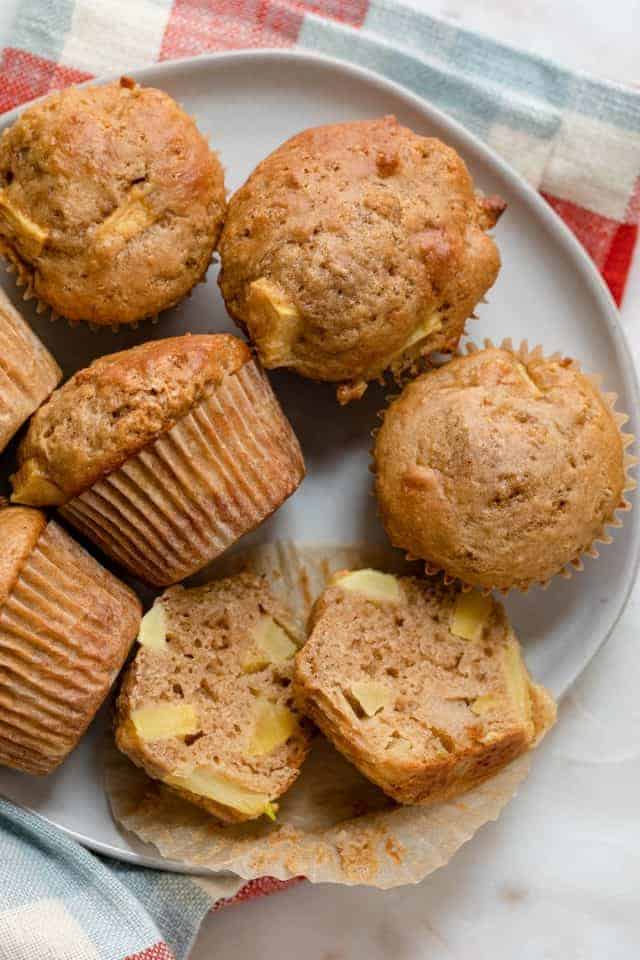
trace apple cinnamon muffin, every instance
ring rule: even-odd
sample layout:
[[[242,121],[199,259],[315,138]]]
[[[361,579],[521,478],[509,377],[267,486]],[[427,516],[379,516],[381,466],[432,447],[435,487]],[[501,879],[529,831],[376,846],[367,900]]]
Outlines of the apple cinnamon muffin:
[[[0,287],[0,451],[3,450],[20,427],[52,392],[61,380],[62,373],[57,363]]]
[[[160,587],[180,580],[196,571],[269,516],[297,488],[305,472],[300,448],[264,374],[243,342],[229,334],[185,336],[147,342],[128,350],[100,358],[70,378],[34,416],[18,452],[19,469],[12,478],[13,502],[41,506],[59,506],[63,517],[133,574]]]
[[[219,282],[229,313],[252,338],[265,368],[289,367],[312,379],[337,382],[341,403],[362,395],[368,382],[391,370],[399,374],[425,355],[454,349],[474,308],[495,281],[500,265],[498,249],[487,231],[494,226],[505,204],[497,198],[486,198],[477,193],[464,163],[455,151],[437,139],[420,136],[390,117],[312,128],[293,137],[261,162],[230,202],[219,247],[222,263]]]
[[[53,520],[48,520],[41,511],[20,507],[0,508],[0,747],[0,763],[28,773],[47,774],[56,768],[77,744],[110,689],[137,634],[142,610],[135,594],[94,560]]]
[[[467,791],[537,744],[555,720],[555,704],[547,691],[530,680],[516,639],[501,605],[475,591],[463,593],[458,586],[386,574],[372,569],[339,573],[315,603],[310,620],[308,641],[295,658],[294,690],[302,711],[310,716],[334,745],[387,794],[402,804],[431,804]]]
[[[393,544],[463,582],[485,588],[526,590],[531,583],[544,583],[571,564],[579,570],[581,553],[595,553],[594,541],[611,542],[605,527],[620,525],[615,510],[629,508],[623,493],[634,485],[625,474],[631,460],[623,450],[633,438],[621,434],[620,426],[627,418],[613,411],[611,402],[573,360],[506,346],[475,351],[413,381],[387,410],[374,449],[377,497],[383,522]]]
[[[311,727],[294,706],[290,686],[297,644],[289,612],[273,597],[264,578],[246,572],[195,588],[173,587],[163,594],[143,619],[139,637],[140,647],[127,672],[118,701],[116,731],[117,746],[148,773],[224,821],[237,822],[265,815],[274,818],[277,805],[274,801],[292,785],[308,752]]]
[[[85,320],[97,325],[130,324],[177,304],[206,273],[221,228],[226,202],[222,167],[194,122],[167,93],[124,79],[100,86],[72,87],[53,94],[26,109],[0,137],[0,251],[15,265],[20,279],[38,300],[69,320]]]

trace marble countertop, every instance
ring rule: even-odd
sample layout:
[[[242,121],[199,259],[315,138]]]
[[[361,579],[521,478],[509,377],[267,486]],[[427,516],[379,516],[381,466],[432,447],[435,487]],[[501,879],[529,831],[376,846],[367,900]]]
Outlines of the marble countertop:
[[[485,827],[447,866],[417,886],[383,893],[364,889],[301,885],[277,896],[211,915],[205,922],[191,960],[300,960],[464,960],[635,960],[640,954],[640,815],[640,588],[637,584],[628,607],[612,638],[561,703],[559,722],[539,750],[527,785],[496,823]],[[406,0],[415,6],[603,77],[632,84],[640,83],[637,38],[640,31],[640,0],[450,0]],[[637,254],[622,310],[623,321],[636,357],[640,359],[640,258]],[[0,43],[19,1],[0,0]]]

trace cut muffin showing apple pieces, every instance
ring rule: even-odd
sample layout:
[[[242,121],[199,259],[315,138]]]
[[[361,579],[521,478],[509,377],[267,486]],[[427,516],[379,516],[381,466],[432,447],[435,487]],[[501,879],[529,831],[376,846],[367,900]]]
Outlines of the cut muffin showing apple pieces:
[[[290,625],[291,615],[274,599],[264,578],[244,573],[195,588],[172,587],[164,593],[143,618],[139,636],[140,646],[124,680],[117,704],[116,737],[117,746],[145,771],[225,822],[238,822],[264,816],[275,818],[277,799],[292,785],[308,752],[312,728],[293,704],[291,683],[298,642]]]
[[[401,804],[431,804],[470,789],[537,744],[555,720],[556,706],[548,691],[531,681],[503,607],[494,598],[436,580],[397,577],[371,569],[337,573],[312,610],[309,640],[296,656],[294,691],[301,710],[315,721],[326,736],[361,772]]]

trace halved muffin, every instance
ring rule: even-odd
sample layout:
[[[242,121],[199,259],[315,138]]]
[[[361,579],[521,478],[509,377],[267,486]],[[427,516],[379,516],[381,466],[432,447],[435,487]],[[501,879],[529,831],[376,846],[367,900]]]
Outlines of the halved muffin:
[[[289,612],[273,597],[264,578],[245,573],[193,588],[174,587],[164,593],[144,617],[139,637],[140,647],[126,675],[118,701],[116,740],[118,747],[149,774],[224,821],[235,822],[276,814],[276,801],[295,780],[308,751],[311,728],[294,706],[290,687],[297,646]]]
[[[482,782],[519,755],[536,745],[555,720],[555,704],[547,691],[530,680],[518,644],[501,605],[477,592],[462,593],[458,587],[407,577],[400,578],[373,570],[339,573],[317,601],[311,614],[309,639],[296,658],[294,688],[301,710],[314,720],[326,736],[367,777],[402,804],[430,804],[461,793]]]
[[[18,452],[19,470],[13,477],[13,502],[42,506],[59,505],[64,518],[135,575],[160,587],[178,581],[196,571],[269,516],[297,488],[305,472],[300,447],[264,375],[245,344],[235,337],[221,334],[189,336],[150,341],[126,351],[102,357],[67,381],[34,416]]]
[[[61,316],[100,325],[129,324],[162,311],[180,301],[206,273],[221,227],[226,204],[222,165],[193,121],[167,93],[123,79],[100,86],[72,87],[52,94],[27,108],[0,138],[0,250],[14,265],[28,292]]]
[[[40,511],[19,507],[0,509],[0,741],[0,763],[28,773],[46,774],[54,770],[77,744],[110,689],[138,632],[141,610],[136,595],[95,561],[59,526]]]
[[[62,372],[54,359],[0,287],[0,452],[4,449],[16,432],[28,418],[53,391],[62,378]]]
[[[368,383],[389,370],[399,374],[425,355],[455,348],[469,316],[497,277],[501,259],[489,232],[504,209],[503,201],[478,194],[461,156],[439,140],[420,136],[390,117],[310,128],[291,138],[260,163],[243,186],[231,198],[219,246],[222,263],[219,282],[229,313],[252,339],[266,368],[289,367],[309,378],[338,383],[338,399],[343,403],[362,395]]]

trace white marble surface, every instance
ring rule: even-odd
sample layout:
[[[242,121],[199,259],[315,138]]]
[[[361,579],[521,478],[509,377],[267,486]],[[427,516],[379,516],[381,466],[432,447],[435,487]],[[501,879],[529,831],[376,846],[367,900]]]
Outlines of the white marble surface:
[[[640,639],[640,586],[636,590],[617,631],[562,703],[558,725],[542,746],[526,787],[497,823],[487,827],[446,867],[418,886],[385,893],[361,889],[301,886],[280,895],[210,916],[204,924],[191,960],[256,960],[264,958],[319,960],[472,960],[636,960],[640,953]],[[604,77],[632,84],[640,84],[637,38],[640,31],[640,0],[409,0],[413,5]],[[637,255],[621,315],[636,355],[640,360],[640,259]],[[19,0],[0,0],[0,41]]]

